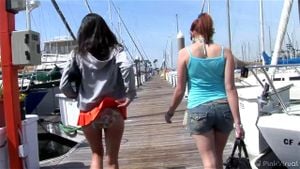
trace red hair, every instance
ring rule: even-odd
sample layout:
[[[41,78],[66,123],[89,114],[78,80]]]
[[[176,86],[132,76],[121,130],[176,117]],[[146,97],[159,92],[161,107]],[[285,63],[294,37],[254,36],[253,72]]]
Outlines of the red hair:
[[[192,32],[196,32],[201,35],[202,35],[206,43],[208,44],[213,42],[212,37],[214,33],[213,21],[211,17],[211,16],[206,13],[203,13],[199,15],[197,19],[194,20],[191,26],[190,31]]]

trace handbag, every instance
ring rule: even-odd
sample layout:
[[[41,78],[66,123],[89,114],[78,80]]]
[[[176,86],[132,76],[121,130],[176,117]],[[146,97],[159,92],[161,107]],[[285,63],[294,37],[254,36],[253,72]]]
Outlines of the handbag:
[[[224,163],[225,169],[252,169],[250,163],[248,155],[244,141],[242,139],[236,138],[231,155],[227,158],[226,162]],[[236,157],[234,156],[237,148],[238,148],[238,156]],[[244,157],[242,157],[242,150],[244,153]]]

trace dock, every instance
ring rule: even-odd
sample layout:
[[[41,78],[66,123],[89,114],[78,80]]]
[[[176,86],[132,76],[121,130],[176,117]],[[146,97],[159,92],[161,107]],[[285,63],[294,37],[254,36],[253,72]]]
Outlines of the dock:
[[[128,109],[128,118],[125,123],[125,129],[120,149],[119,160],[119,165],[121,169],[202,169],[202,164],[194,141],[186,130],[182,123],[187,100],[184,99],[177,109],[176,113],[173,118],[173,123],[169,124],[165,123],[164,114],[167,110],[171,100],[174,89],[167,81],[157,75],[138,88],[137,98],[132,102]],[[89,169],[91,155],[89,146],[87,142],[84,141],[73,148],[66,154],[57,158],[41,162],[40,165],[41,169]],[[232,141],[229,141],[225,147],[224,156],[224,160],[228,157],[231,151],[232,145]],[[232,135],[230,139],[233,140]]]

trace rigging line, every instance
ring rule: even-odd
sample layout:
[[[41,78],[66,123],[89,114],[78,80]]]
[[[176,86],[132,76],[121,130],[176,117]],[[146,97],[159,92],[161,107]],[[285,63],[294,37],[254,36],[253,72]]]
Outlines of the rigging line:
[[[68,17],[69,23],[74,23],[72,24],[76,27],[79,27],[80,23],[77,23],[81,21],[77,19],[79,18],[75,18],[77,17],[73,15],[70,15],[69,19]],[[73,14],[74,13],[73,9],[74,9],[72,6],[68,5],[67,4],[65,10],[64,8],[65,13],[68,13]]]
[[[47,28],[45,25],[47,24],[41,24],[42,26],[41,25],[42,29],[43,30],[46,32],[43,32],[44,38],[43,37],[44,41],[47,39],[48,39],[48,35],[47,31],[48,33]],[[44,10],[40,10],[41,12],[41,16],[42,14],[41,18],[46,18],[45,15],[45,11]],[[45,23],[45,19],[44,21],[39,22],[41,23]]]
[[[89,5],[88,0],[85,0],[85,5],[87,6],[89,13],[92,13],[92,11]]]
[[[204,11],[205,4],[206,0],[203,0],[202,4],[201,13],[200,13],[201,15]]]
[[[133,56],[126,45],[124,44],[126,43],[121,44],[124,46],[129,55],[133,62],[135,60]],[[117,31],[116,32],[119,37],[121,37],[119,32]],[[112,27],[112,28],[118,30],[115,28],[113,24]],[[122,40],[121,39],[121,41],[122,41]]]
[[[107,1],[108,3],[108,14],[111,26],[113,27],[113,22],[112,15],[111,4],[109,0]]]
[[[133,56],[129,50],[125,43],[121,44],[124,46],[129,55],[133,62],[135,60]],[[119,32],[117,32],[117,33],[119,37]]]
[[[130,57],[132,60],[133,62],[135,60],[133,56],[126,45],[124,43],[123,45],[130,56]]]
[[[111,0],[111,3],[112,5],[119,17],[121,22],[122,22],[123,25],[130,38],[138,51],[138,52],[142,58],[144,60],[143,56],[140,50],[134,40],[127,27],[122,18],[115,5],[113,1]]]
[[[143,47],[142,46],[141,44],[141,49],[146,57],[146,59],[150,61],[150,60]],[[139,41],[139,43],[140,43],[140,42]]]
[[[126,45],[124,44],[126,43],[122,43],[123,41],[121,38],[119,43],[121,43],[124,47],[126,51],[127,51],[129,55],[132,60],[133,61],[134,61],[134,57],[133,56]],[[115,26],[114,25],[110,25],[112,26],[112,30],[116,30],[116,32],[117,36],[121,37],[119,32],[117,30]]]
[[[141,50],[140,50],[143,55],[141,56],[143,61],[144,59],[145,61],[145,57],[144,56],[148,57],[144,54],[146,53],[144,52],[142,47],[139,41],[135,35],[135,33],[133,30],[133,36],[132,36],[134,40],[135,43],[136,41],[136,45],[139,46],[140,46]]]
[[[291,38],[288,32],[287,33],[288,41],[292,48],[294,47],[292,46],[294,46]]]
[[[51,1],[57,12],[61,18],[63,22],[71,36],[72,36],[73,40],[76,40],[76,38],[71,29],[65,18],[63,14],[59,8],[59,7],[55,0],[51,0]]]
[[[143,53],[147,60],[150,60],[145,51],[142,45],[141,44],[141,43],[137,36],[135,36],[136,41],[137,41],[140,46]],[[135,33],[134,30],[133,33]]]

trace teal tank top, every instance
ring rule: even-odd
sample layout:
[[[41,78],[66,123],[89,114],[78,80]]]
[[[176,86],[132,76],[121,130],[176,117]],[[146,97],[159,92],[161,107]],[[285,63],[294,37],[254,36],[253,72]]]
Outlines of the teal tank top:
[[[213,58],[201,58],[193,56],[190,49],[188,47],[187,49],[190,55],[188,64],[187,65],[187,71],[188,93],[188,100],[187,107],[188,109],[193,108],[201,104],[214,100],[226,98],[226,94],[224,81],[225,61],[224,54],[224,50],[222,46],[221,55]]]

